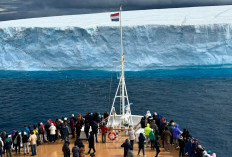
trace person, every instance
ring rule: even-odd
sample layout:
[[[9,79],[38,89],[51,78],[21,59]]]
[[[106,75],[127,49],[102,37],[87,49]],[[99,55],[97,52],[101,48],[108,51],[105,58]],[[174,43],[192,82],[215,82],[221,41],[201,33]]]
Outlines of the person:
[[[172,130],[173,139],[174,145],[176,148],[179,148],[178,144],[178,140],[180,136],[178,136],[182,133],[181,132],[179,128],[179,125],[177,124],[175,124],[175,126]]]
[[[158,155],[160,152],[158,139],[156,138],[155,137],[155,141],[154,145],[156,149],[156,156],[154,157],[158,157]]]
[[[79,148],[75,143],[75,145],[72,149],[72,151],[73,157],[79,157]]]
[[[9,134],[6,140],[6,148],[5,146],[6,150],[6,157],[12,157],[11,150],[12,142],[11,138],[11,134],[10,136]]]
[[[107,127],[105,123],[103,123],[100,127],[100,128],[102,135],[102,143],[106,143],[106,136],[108,128]]]
[[[39,137],[40,144],[42,144],[44,141],[44,136],[45,130],[44,126],[42,122],[40,122],[39,125],[38,129]]]
[[[68,141],[69,143],[69,129],[67,125],[65,124],[64,124],[62,129],[63,135],[64,140],[63,138],[64,142]]]
[[[50,144],[53,140],[53,142],[56,142],[56,136],[55,138],[56,132],[56,128],[52,122],[51,125],[49,129],[50,131]]]
[[[120,146],[123,147],[124,147],[124,157],[127,157],[128,152],[131,148],[131,146],[128,139],[124,140],[126,141]]]
[[[98,143],[97,135],[98,133],[98,125],[96,121],[93,121],[92,130],[96,140],[96,143]]]
[[[22,132],[26,132],[26,133],[29,138],[30,133],[30,129],[28,128],[26,124],[25,124],[23,129]]]
[[[135,132],[132,126],[130,126],[129,129],[128,133],[131,147],[131,150],[133,150],[133,148],[135,137]]]
[[[195,157],[196,151],[197,153],[198,145],[198,140],[196,139],[194,139],[192,144],[192,148],[191,155],[194,157]]]
[[[203,157],[204,148],[200,145],[198,145],[195,153],[195,157]]]
[[[185,150],[185,141],[183,137],[181,135],[179,139],[178,139],[180,151],[179,149],[179,157],[184,157],[185,153],[184,148]]]
[[[88,154],[90,154],[92,148],[95,154],[95,152],[96,152],[94,144],[94,135],[92,131],[91,130],[90,135],[88,139],[89,145],[89,149]]]
[[[144,144],[145,138],[143,134],[144,133],[140,133],[139,138],[139,146],[138,155],[140,155],[140,151],[142,150],[143,152],[143,156],[145,156]]]
[[[29,154],[29,141],[28,143],[29,138],[30,137],[28,137],[26,132],[23,132],[22,141],[23,143],[24,155],[26,155],[26,153]]]
[[[72,138],[75,138],[75,124],[76,120],[74,116],[74,114],[72,114],[72,117],[70,119],[70,125],[72,136]]]
[[[149,134],[149,138],[151,143],[151,149],[153,149],[154,151],[155,145],[155,135],[153,131],[153,130],[152,128]]]
[[[141,128],[145,128],[146,124],[145,126],[146,122],[146,117],[145,116],[141,118],[140,125],[141,123]]]
[[[77,145],[79,148],[79,157],[85,157],[85,147],[82,141],[80,139],[78,143],[77,144]]]
[[[146,140],[146,147],[148,147],[149,137],[149,136],[151,129],[149,124],[147,124],[147,125],[144,129]]]
[[[46,138],[46,141],[50,141],[50,130],[49,129],[51,125],[49,119],[45,125],[46,136],[47,134]]]
[[[1,137],[0,138],[0,156],[2,157],[3,153],[4,144]]]
[[[87,141],[89,137],[89,133],[90,125],[87,121],[85,124],[84,131],[86,135],[86,136]]]
[[[165,127],[165,129],[162,134],[164,146],[165,151],[170,151],[170,140],[172,135],[168,128],[169,127]]]
[[[20,145],[22,142],[22,137],[20,132],[19,134],[18,130],[15,135],[15,141],[14,139],[15,144],[14,142],[15,146],[16,154],[20,154],[20,150],[21,146]]]
[[[159,130],[160,128],[160,118],[158,116],[157,112],[154,112],[153,116],[153,120],[154,120],[158,128]]]
[[[65,141],[64,145],[63,145],[62,149],[64,156],[65,157],[70,157],[70,150],[69,145],[69,141]]]
[[[79,114],[76,122],[76,133],[77,137],[80,137],[81,130],[84,124],[84,121],[81,115],[82,114]]]
[[[34,132],[31,132],[31,134],[29,138],[30,144],[31,142],[31,147],[32,155],[30,156],[35,156],[36,154],[36,147],[37,141],[37,137]]]
[[[2,131],[1,134],[1,138],[4,144],[3,151],[3,155],[5,152],[5,142],[6,144],[7,135],[5,131]]]

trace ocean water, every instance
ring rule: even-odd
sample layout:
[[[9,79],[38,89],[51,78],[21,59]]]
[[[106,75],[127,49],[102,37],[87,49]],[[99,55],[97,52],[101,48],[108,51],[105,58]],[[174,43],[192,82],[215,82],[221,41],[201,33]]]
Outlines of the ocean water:
[[[203,146],[217,153],[217,157],[227,157],[231,155],[232,139],[231,141],[232,133],[232,68],[187,68],[185,69],[177,69],[130,72],[126,72],[126,83],[130,102],[134,103],[132,107],[132,114],[144,115],[148,109],[152,112],[159,112],[169,120],[174,120],[179,124],[181,129],[187,128],[194,137],[198,139]],[[19,130],[26,124],[31,125],[40,122],[45,122],[50,118],[54,119],[66,116],[70,117],[73,112],[76,115],[80,113],[83,114],[87,112],[98,112],[102,113],[110,110],[113,97],[119,80],[116,78],[120,75],[116,72],[106,71],[64,71],[42,72],[0,71],[0,131],[5,130],[9,132],[14,129]]]

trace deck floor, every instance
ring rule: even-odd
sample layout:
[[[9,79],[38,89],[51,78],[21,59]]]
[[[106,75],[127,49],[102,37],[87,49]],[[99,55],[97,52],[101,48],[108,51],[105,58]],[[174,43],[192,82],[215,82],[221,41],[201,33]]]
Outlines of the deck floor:
[[[124,142],[127,137],[123,135],[122,134],[118,140],[113,142],[109,141],[106,142],[108,143],[98,143],[95,145],[96,153],[96,157],[123,157],[123,148],[121,148],[121,144]],[[63,157],[62,149],[63,143],[63,141],[59,140],[57,140],[56,143],[48,143],[41,145],[37,147],[37,157]],[[160,148],[161,152],[160,151],[159,157],[178,157],[178,151],[171,147],[171,148],[170,152],[165,152],[163,148]],[[156,151],[155,150],[151,150],[151,148],[145,148],[145,151],[146,157],[155,157],[156,153]],[[87,154],[88,150],[88,142],[84,140],[83,141],[85,148],[86,156],[91,156]],[[138,150],[138,145],[136,142],[134,145],[134,155],[137,156]],[[23,155],[22,153],[23,149],[21,149],[21,153],[20,155],[16,155],[14,151],[13,154],[13,156],[29,156],[32,154],[31,153],[28,155]],[[70,152],[74,144],[74,139],[71,139],[70,142]],[[101,134],[98,135],[99,141],[100,142],[101,140]],[[141,157],[142,156],[142,152],[140,152]]]

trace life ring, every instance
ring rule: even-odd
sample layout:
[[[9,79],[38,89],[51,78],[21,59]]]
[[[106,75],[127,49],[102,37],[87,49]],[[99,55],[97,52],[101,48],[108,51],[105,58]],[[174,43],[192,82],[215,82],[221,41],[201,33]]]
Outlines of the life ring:
[[[111,141],[115,140],[116,138],[116,133],[114,132],[109,132],[108,137]]]

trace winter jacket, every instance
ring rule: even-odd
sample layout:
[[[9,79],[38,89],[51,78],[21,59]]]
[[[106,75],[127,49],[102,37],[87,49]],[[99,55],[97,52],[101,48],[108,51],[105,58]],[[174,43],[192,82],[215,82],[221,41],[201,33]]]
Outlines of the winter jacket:
[[[79,147],[78,146],[74,146],[72,149],[73,157],[79,157]]]
[[[97,133],[98,133],[98,125],[96,121],[94,121],[93,124],[92,130],[94,134]]]
[[[178,125],[177,124],[175,128],[173,128],[172,133],[173,133],[173,137],[174,139],[178,139],[180,134],[181,134],[181,132],[179,128],[178,129]]]
[[[22,141],[23,143],[27,143],[29,139],[30,138],[26,135],[23,135],[22,137]]]
[[[24,127],[22,132],[24,133],[25,131],[26,133],[29,138],[30,131],[28,127]]]
[[[50,135],[55,135],[56,133],[56,127],[52,125],[51,125],[49,129],[50,131]]]
[[[149,134],[151,131],[150,125],[148,124],[147,123],[147,127],[145,127],[144,131],[146,136],[149,136]]]
[[[100,127],[102,134],[103,132],[103,134],[107,132],[108,128],[106,126],[102,126]]]
[[[141,126],[141,128],[145,128],[145,125],[146,121],[145,117],[142,117],[140,122]]]
[[[135,140],[135,131],[133,129],[128,131],[129,139],[130,140]]]
[[[69,131],[68,126],[63,126],[62,131],[63,131],[63,135],[66,136],[70,135],[69,134]]]
[[[84,124],[84,120],[80,117],[77,121],[76,125],[76,129],[78,130],[82,130],[81,129]]]
[[[150,128],[153,129],[154,132],[158,132],[158,128],[155,122],[153,121],[152,123],[151,121]]]
[[[153,131],[152,130],[149,134],[149,139],[151,140],[155,140],[155,136]]]
[[[125,157],[125,153],[126,155],[127,153],[131,148],[131,146],[127,138],[126,141],[120,146],[123,147],[124,147],[124,155]]]
[[[64,157],[70,157],[70,151],[69,144],[68,143],[64,143],[62,150],[63,151]]]
[[[71,118],[70,121],[70,127],[72,130],[75,129],[75,123],[74,118]]]
[[[30,143],[31,141],[31,145],[36,145],[37,137],[34,133],[33,136],[32,134],[29,138]]]
[[[165,130],[162,134],[163,140],[166,141],[170,141],[171,136],[172,136],[170,131],[169,130]]]

